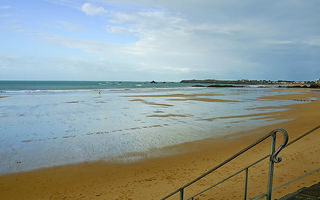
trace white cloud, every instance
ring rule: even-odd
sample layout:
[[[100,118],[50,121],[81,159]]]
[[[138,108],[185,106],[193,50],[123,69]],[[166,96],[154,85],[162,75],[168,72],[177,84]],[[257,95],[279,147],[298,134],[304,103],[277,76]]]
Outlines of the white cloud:
[[[211,73],[222,74],[223,72],[241,65],[240,72],[244,68],[250,68],[257,64],[247,60],[246,57],[242,57],[237,51],[240,51],[243,44],[237,40],[244,36],[246,37],[258,34],[264,35],[269,29],[264,25],[245,23],[239,24],[194,23],[183,16],[163,11],[140,11],[136,12],[118,12],[113,14],[113,18],[110,20],[115,26],[109,26],[107,30],[112,33],[127,34],[133,34],[139,38],[136,42],[122,46],[120,53],[132,59],[143,61],[143,67],[140,62],[142,70],[156,71],[159,73],[168,71],[186,74],[199,73],[206,71]],[[255,44],[248,43],[246,45],[248,49]],[[219,70],[222,66],[224,70]]]
[[[108,54],[111,55],[112,52],[115,47],[110,44],[102,42],[89,40],[81,40],[68,37],[65,37],[57,35],[52,34],[48,34],[41,32],[37,32],[29,34],[36,39],[43,41],[45,43],[55,45],[63,46],[69,48],[80,49],[88,53],[96,54],[97,55],[104,56]]]
[[[283,45],[297,44],[296,43],[296,41],[288,40],[274,40],[270,41],[267,41],[268,44]]]
[[[93,0],[84,4],[80,3],[76,6],[88,15],[98,15],[105,14],[105,24],[98,22],[92,26],[105,26],[107,31],[106,37],[100,36],[93,38],[87,37],[86,40],[49,34],[41,34],[34,36],[46,43],[71,48],[80,49],[97,57],[111,60],[115,63],[122,63],[117,66],[125,71],[131,65],[130,72],[137,70],[140,74],[134,75],[142,77],[140,73],[149,73],[167,75],[173,75],[188,78],[256,78],[258,74],[267,79],[264,73],[269,73],[272,79],[274,71],[279,71],[279,66],[287,66],[283,71],[295,65],[300,65],[308,58],[303,58],[310,52],[306,51],[301,52],[298,46],[319,46],[319,28],[315,25],[318,14],[317,10],[309,10],[316,7],[306,3],[291,4],[289,0],[285,0],[280,3],[272,3],[266,1],[256,4],[246,0],[240,2],[236,0],[225,1],[221,0],[205,0],[201,1],[191,0],[183,4],[178,0],[166,1],[150,0],[121,0],[117,1],[105,0]],[[80,30],[78,26],[69,22],[61,21],[61,25],[70,30]],[[103,7],[96,5],[107,5],[110,10],[106,11]],[[65,3],[70,0],[60,0]],[[285,9],[289,4],[291,9]],[[306,12],[296,12],[304,9]]]
[[[22,26],[18,25],[0,25],[0,31],[1,29],[4,30],[10,30],[18,32],[23,32],[24,30]]]
[[[0,18],[8,18],[12,16],[11,14],[2,14],[1,13]]]
[[[70,22],[66,21],[59,21],[58,23],[64,28],[70,31],[83,31],[84,29],[82,26],[74,24]]]
[[[95,6],[89,3],[84,3],[81,8],[81,9],[85,14],[93,16],[94,15],[100,15],[106,13],[106,10],[102,7]]]
[[[120,34],[125,34],[136,33],[136,31],[132,29],[119,26],[110,26],[110,25],[106,27],[107,32],[117,34],[122,33]]]
[[[320,46],[320,37],[318,36],[319,37],[314,37],[306,41],[305,40],[305,44],[312,46]]]
[[[301,39],[289,40],[279,40],[267,41],[266,43],[270,44],[279,45],[301,45],[316,46],[320,46],[320,37],[312,37],[308,38]]]
[[[9,5],[2,5],[4,6],[0,6],[0,9],[9,9],[13,7]]]
[[[118,62],[126,62],[120,67],[135,66],[136,71],[143,72],[148,72],[158,74],[163,74],[188,75],[200,73],[209,74],[222,75],[232,71],[241,71],[245,68],[251,68],[256,65],[240,55],[237,51],[241,49],[242,43],[235,41],[242,35],[253,35],[259,32],[263,33],[265,28],[264,26],[245,24],[224,24],[204,23],[200,24],[191,22],[183,16],[163,11],[138,11],[134,12],[118,12],[111,14],[110,25],[107,26],[107,31],[114,34],[125,34],[132,35],[136,38],[136,41],[117,45],[105,42],[90,40],[83,40],[42,33],[33,36],[48,44],[63,46],[69,48],[80,49],[88,53],[94,54]],[[247,43],[247,49],[253,44]],[[239,65],[243,67],[235,69]],[[236,40],[231,38],[235,36]],[[62,23],[68,25],[70,23]]]

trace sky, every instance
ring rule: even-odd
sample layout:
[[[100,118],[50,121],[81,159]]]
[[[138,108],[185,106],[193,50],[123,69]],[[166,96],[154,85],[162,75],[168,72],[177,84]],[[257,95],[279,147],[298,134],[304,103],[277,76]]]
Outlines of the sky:
[[[320,78],[320,0],[198,0],[57,0],[0,0],[0,80],[99,80],[146,81],[150,80],[165,81],[179,81],[183,79],[226,79],[230,80],[247,79],[270,80],[315,80]]]

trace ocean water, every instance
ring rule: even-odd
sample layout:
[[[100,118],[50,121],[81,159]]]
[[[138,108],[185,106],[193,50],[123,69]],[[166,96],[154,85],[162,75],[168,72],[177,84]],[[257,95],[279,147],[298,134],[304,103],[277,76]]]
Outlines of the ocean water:
[[[160,82],[152,83],[149,81],[143,82],[121,81],[0,81],[0,91],[17,90],[75,90],[84,89],[82,90],[95,89],[97,90],[102,89],[125,88],[168,88],[185,87],[189,87],[196,84],[187,83],[171,82]]]
[[[165,147],[182,143],[227,135],[276,122],[259,117],[233,117],[231,116],[245,115],[275,111],[268,109],[253,110],[249,108],[268,106],[279,106],[302,102],[278,100],[265,101],[260,99],[261,96],[281,94],[277,92],[268,92],[273,88],[258,88],[254,87],[234,88],[194,88],[192,84],[170,83],[164,83],[152,84],[148,82],[74,82],[0,81],[0,116],[0,174],[24,171],[40,168],[86,161],[105,160],[137,160],[139,156],[126,156],[130,155],[140,155],[131,153],[150,152]],[[227,100],[231,102],[211,102],[201,101],[201,98]],[[197,94],[216,96],[190,96]]]

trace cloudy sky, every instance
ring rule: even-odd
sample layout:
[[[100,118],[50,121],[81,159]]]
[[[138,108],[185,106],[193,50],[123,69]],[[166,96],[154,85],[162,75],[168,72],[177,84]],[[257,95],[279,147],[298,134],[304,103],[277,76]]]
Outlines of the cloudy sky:
[[[320,78],[320,0],[176,0],[38,0],[0,0],[0,80],[138,80],[178,81],[182,79],[262,79],[312,80]]]

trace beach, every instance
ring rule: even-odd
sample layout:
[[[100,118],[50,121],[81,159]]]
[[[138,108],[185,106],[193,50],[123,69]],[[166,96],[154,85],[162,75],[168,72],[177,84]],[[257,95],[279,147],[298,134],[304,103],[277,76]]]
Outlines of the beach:
[[[232,130],[236,130],[232,134],[198,139],[186,140],[180,143],[169,145],[165,145],[140,151],[130,151],[114,157],[139,157],[134,162],[109,161],[103,160],[82,162],[30,170],[25,172],[12,173],[0,175],[0,196],[4,199],[28,199],[32,200],[55,199],[160,199],[215,166],[269,132],[276,128],[285,128],[289,134],[289,142],[320,124],[320,90],[301,89],[296,93],[297,89],[277,89],[273,93],[269,91],[259,97],[261,104],[254,107],[246,108],[250,113],[211,117],[203,116],[201,123],[211,123],[217,120],[225,120],[234,119]],[[285,149],[279,154],[284,160],[275,165],[274,187],[275,187],[320,167],[319,130]],[[172,92],[172,94],[131,94],[121,97],[132,103],[163,108],[169,108],[181,102],[227,103],[231,106],[239,101],[236,96],[232,98],[224,98],[218,91],[213,94],[176,94]],[[237,159],[184,190],[187,198],[250,164],[268,153],[270,148],[270,139],[262,143]],[[197,199],[242,199],[244,184],[244,174],[240,174],[219,186],[201,195]],[[264,161],[249,170],[248,193],[249,198],[266,192],[267,184],[268,162]],[[303,187],[319,182],[320,175],[317,173],[300,180],[274,192],[272,198],[278,198]],[[191,113],[181,112],[167,113],[160,109],[154,109],[154,114],[148,114],[148,119],[171,118],[188,118]],[[255,126],[249,123],[244,129],[240,126],[249,116],[252,122],[261,120],[265,122]],[[275,100],[283,102],[283,104],[273,105],[267,102]],[[72,99],[68,104],[77,104],[78,99]],[[155,101],[154,98],[166,98],[166,101]],[[178,194],[170,199],[179,199]],[[159,128],[166,128],[163,122]],[[247,102],[253,99],[247,98]],[[220,131],[226,131],[222,127]],[[282,140],[280,135],[278,142]],[[269,121],[273,123],[265,123]]]
[[[249,199],[288,200],[283,198],[295,192],[309,194],[316,186],[320,197],[320,51],[320,0],[302,1],[239,1],[207,0],[203,1],[159,0],[44,0],[36,1],[2,0],[0,7],[0,200],[230,200]]]

